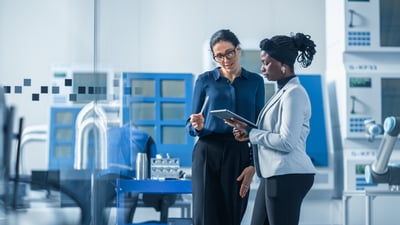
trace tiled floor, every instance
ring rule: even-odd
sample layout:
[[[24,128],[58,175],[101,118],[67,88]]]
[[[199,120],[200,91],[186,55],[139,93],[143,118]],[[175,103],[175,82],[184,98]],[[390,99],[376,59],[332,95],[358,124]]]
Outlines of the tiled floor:
[[[22,200],[28,207],[14,211],[9,209],[6,214],[0,204],[0,225],[80,225],[81,211],[79,207],[59,207],[59,193],[55,192],[51,192],[50,199],[45,191],[35,191],[29,190],[27,196]],[[332,199],[326,190],[311,190],[303,203],[300,220],[300,225],[343,225],[343,203],[341,199]],[[400,215],[398,212],[400,205],[400,191],[398,195],[384,196],[380,196],[373,200],[374,204],[372,225],[396,225],[400,224]],[[350,221],[347,225],[365,225],[365,198],[359,197],[354,197],[349,200],[348,206]],[[160,214],[152,208],[137,208],[135,213],[134,222],[139,222],[151,220],[159,220]],[[242,225],[249,225],[256,191],[256,185],[252,184],[247,211],[242,221]],[[109,215],[108,225],[116,225],[116,209],[112,207],[109,211]],[[182,216],[180,208],[170,208],[168,216],[177,218]],[[191,195],[185,195],[184,201],[191,202]]]
[[[27,209],[12,211],[6,214],[0,214],[0,225],[80,225],[80,209],[76,207],[71,207],[63,208],[57,207],[52,203],[47,200],[45,201],[44,193],[36,193],[36,195],[31,195],[31,200],[30,207]],[[339,200],[320,200],[310,199],[305,201],[303,208],[301,220],[301,225],[339,225],[341,208]],[[140,222],[148,220],[155,220],[159,219],[159,213],[152,208],[137,208],[135,213],[134,222]],[[247,225],[250,223],[250,219],[255,191],[254,189],[251,193],[249,205],[248,209],[243,220],[242,225]],[[113,207],[110,211],[109,225],[116,225],[116,211]],[[169,213],[169,217],[181,217],[181,210],[177,208],[170,208]]]
[[[80,209],[76,207],[61,208],[45,207],[33,207],[26,210],[21,210],[10,212],[6,215],[0,213],[0,225],[80,225]],[[139,222],[151,220],[155,220],[159,219],[159,213],[153,209],[149,208],[138,208],[135,217],[135,222]],[[111,209],[110,214],[109,225],[116,225],[115,209]],[[179,210],[170,210],[170,216],[179,218],[180,214]]]
[[[6,213],[4,210],[0,210],[0,225],[80,225],[81,211],[79,207],[59,207],[58,198],[54,197],[52,201],[48,199],[45,192],[31,192],[25,200],[27,203],[29,200],[29,207],[22,209],[13,210],[9,209]],[[133,222],[156,221],[160,219],[160,214],[153,208],[146,207],[136,208],[136,210]],[[109,221],[108,225],[116,225],[116,208],[108,208]],[[180,218],[182,212],[180,208],[169,208],[169,216],[173,218]],[[53,195],[57,195],[59,193],[53,193]],[[188,215],[185,212],[184,216]]]

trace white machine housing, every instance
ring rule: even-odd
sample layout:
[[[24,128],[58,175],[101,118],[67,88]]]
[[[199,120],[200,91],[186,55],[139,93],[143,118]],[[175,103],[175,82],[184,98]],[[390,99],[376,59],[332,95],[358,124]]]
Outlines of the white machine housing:
[[[345,99],[345,106],[344,110],[345,114],[345,118],[343,122],[342,132],[345,138],[365,138],[366,134],[364,125],[364,121],[370,119],[375,120],[377,124],[382,124],[384,119],[389,116],[397,116],[400,112],[400,78],[400,65],[397,63],[400,62],[400,53],[372,53],[368,54],[358,53],[344,53],[344,62],[346,70],[346,77],[341,86],[345,85],[344,91],[346,90],[344,97]]]
[[[367,120],[373,120],[378,124],[382,124],[385,118],[389,116],[400,116],[400,66],[398,63],[400,60],[400,53],[395,52],[383,53],[345,52],[343,56],[346,73],[343,80],[338,78],[337,83],[338,105],[341,118],[341,132],[343,140],[344,184],[344,191],[369,190],[388,190],[388,184],[368,184],[365,179],[365,166],[370,164],[375,160],[382,137],[382,135],[376,137],[374,141],[368,140],[368,136],[366,131],[364,121]],[[392,154],[390,163],[396,163],[400,162],[399,144],[397,143]]]
[[[387,52],[400,51],[400,14],[398,13],[400,10],[400,1],[396,0],[345,0],[345,27],[346,51],[354,52],[369,51]]]

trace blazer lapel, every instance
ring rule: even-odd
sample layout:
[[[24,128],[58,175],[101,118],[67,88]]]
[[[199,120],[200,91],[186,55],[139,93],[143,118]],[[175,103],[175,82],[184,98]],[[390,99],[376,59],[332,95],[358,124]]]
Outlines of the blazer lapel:
[[[284,88],[280,90],[273,95],[264,106],[262,110],[260,112],[257,119],[256,126],[257,124],[258,128],[261,121],[261,119],[265,116],[263,116],[269,108],[271,108],[277,101],[281,97],[285,90]]]
[[[262,122],[261,120],[266,112],[268,110],[279,100],[284,92],[288,89],[295,85],[299,84],[300,82],[298,77],[294,77],[296,78],[291,79],[284,87],[273,95],[264,106],[262,110],[260,112],[257,119],[256,125],[259,127],[260,123]]]

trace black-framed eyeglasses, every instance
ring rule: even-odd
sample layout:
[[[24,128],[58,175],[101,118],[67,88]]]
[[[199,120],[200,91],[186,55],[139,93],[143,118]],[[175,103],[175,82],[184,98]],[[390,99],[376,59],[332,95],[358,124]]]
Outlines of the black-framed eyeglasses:
[[[227,59],[233,59],[231,58],[235,57],[236,53],[236,48],[231,50],[226,51],[226,53],[224,54],[218,54],[213,56],[213,59],[218,62],[222,62],[224,58]]]

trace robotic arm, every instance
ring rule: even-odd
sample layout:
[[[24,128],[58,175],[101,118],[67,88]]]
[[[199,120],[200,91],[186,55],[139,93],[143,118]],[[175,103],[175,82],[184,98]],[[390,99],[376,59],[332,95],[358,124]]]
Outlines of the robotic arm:
[[[366,166],[365,171],[365,175],[367,183],[387,183],[396,186],[400,185],[400,167],[396,165],[389,165],[389,160],[393,151],[397,138],[400,132],[400,117],[394,117],[392,116],[385,119],[383,128],[384,132],[384,136],[380,144],[376,158],[374,162],[370,165]],[[367,132],[372,136],[376,136],[373,131],[378,131],[370,127],[377,127],[372,123],[366,123]]]

